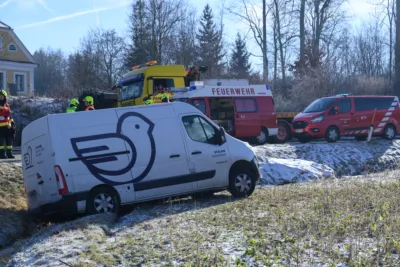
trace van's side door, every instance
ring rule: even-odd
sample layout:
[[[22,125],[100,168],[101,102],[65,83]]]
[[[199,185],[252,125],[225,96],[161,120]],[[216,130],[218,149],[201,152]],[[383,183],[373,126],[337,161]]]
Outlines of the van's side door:
[[[328,114],[328,119],[329,119],[333,120],[326,125],[326,126],[335,125],[337,125],[340,131],[341,135],[346,135],[347,132],[352,131],[356,126],[355,118],[353,112],[353,107],[352,103],[351,98],[345,98],[338,100],[332,107],[332,108]],[[336,106],[338,109],[335,111]]]
[[[215,135],[218,134],[219,129],[209,122],[206,117],[198,114],[187,113],[185,114],[180,114],[180,122],[182,126],[184,141],[187,147],[187,151],[189,160],[189,167],[192,174],[192,179],[195,183],[195,189],[206,189],[226,186],[228,183],[229,166],[231,166],[231,159],[228,146],[226,142],[221,145],[215,144]]]

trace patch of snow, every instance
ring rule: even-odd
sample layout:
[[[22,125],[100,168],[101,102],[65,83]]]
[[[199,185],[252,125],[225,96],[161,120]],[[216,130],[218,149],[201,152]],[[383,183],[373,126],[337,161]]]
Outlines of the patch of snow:
[[[24,126],[28,124],[32,121],[44,115],[58,113],[63,112],[64,107],[67,105],[67,101],[59,99],[44,97],[11,96],[7,98],[11,107],[12,113],[16,124],[19,125]]]
[[[260,163],[260,169],[262,176],[262,182],[265,184],[281,185],[286,183],[305,182],[322,178],[328,178],[334,176],[334,170],[326,165],[317,163],[310,161],[299,159],[285,159],[269,158],[266,163]]]
[[[389,141],[378,138],[374,138],[368,143],[351,140],[334,143],[317,143],[299,144],[293,143],[268,145],[253,147],[253,150],[260,162],[260,171],[262,175],[262,183],[271,185],[272,184],[277,185],[287,183],[301,182],[324,178],[345,176],[346,175],[358,175],[366,173],[398,168],[400,160],[400,140]]]

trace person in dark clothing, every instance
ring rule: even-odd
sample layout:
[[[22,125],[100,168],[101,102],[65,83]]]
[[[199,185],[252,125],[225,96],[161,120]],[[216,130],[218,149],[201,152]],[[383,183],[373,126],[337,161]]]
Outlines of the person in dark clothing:
[[[11,117],[11,111],[8,103],[7,102],[7,93],[5,90],[1,90],[0,93],[0,159],[11,158],[15,158],[12,152],[12,147],[13,137],[15,133],[15,125]]]

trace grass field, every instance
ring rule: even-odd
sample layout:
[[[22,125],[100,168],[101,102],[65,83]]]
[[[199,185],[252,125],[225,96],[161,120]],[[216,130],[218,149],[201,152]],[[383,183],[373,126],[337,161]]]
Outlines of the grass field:
[[[39,266],[52,261],[64,262],[78,266],[159,266],[299,266],[303,264],[327,266],[336,266],[341,263],[347,266],[398,266],[400,253],[400,195],[399,172],[395,171],[348,179],[321,181],[280,186],[258,188],[250,198],[239,200],[234,200],[224,193],[203,201],[183,200],[172,202],[166,205],[138,205],[133,212],[121,218],[119,222],[80,222],[73,226],[69,222],[64,230],[59,226],[51,233],[26,245],[24,251],[14,257],[13,266],[23,266],[29,260],[31,266]]]
[[[4,163],[0,163],[0,249],[10,242],[14,241],[26,234],[30,226],[30,221],[26,214],[27,205],[24,193],[22,174],[21,168],[12,164]],[[5,259],[0,256],[0,264],[4,263]]]

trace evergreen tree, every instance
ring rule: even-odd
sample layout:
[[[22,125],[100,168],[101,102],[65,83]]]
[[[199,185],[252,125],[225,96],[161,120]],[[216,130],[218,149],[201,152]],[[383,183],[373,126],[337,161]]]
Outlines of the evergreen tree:
[[[216,26],[213,20],[212,8],[207,4],[204,9],[200,21],[200,28],[196,37],[198,40],[198,46],[197,50],[198,54],[198,65],[203,66],[207,66],[208,68],[207,72],[202,75],[204,78],[215,77],[220,76],[222,71],[225,64],[226,63],[222,62],[225,55],[223,52],[222,41],[222,34],[220,30],[217,30]]]
[[[234,47],[231,55],[230,66],[230,73],[234,78],[238,78],[245,79],[249,78],[250,73],[251,69],[251,63],[249,63],[249,60],[250,54],[247,50],[245,41],[244,41],[239,33],[237,33],[237,34]]]
[[[150,38],[150,30],[148,13],[146,10],[146,0],[136,0],[132,6],[132,11],[129,17],[130,21],[130,35],[131,43],[128,47],[125,58],[125,66],[129,71],[132,66],[144,63],[150,61],[149,54],[151,45]]]

